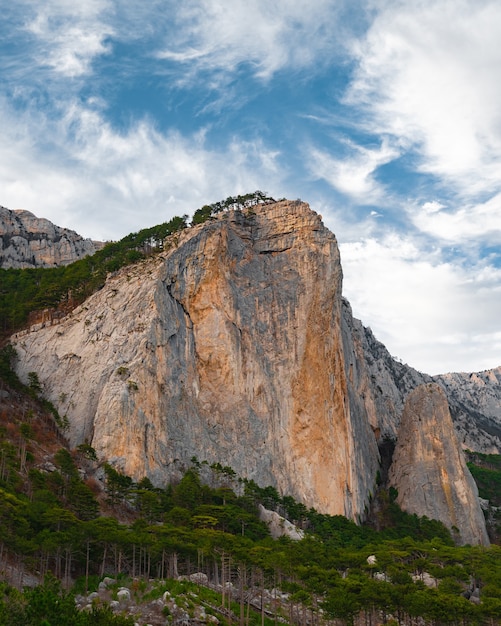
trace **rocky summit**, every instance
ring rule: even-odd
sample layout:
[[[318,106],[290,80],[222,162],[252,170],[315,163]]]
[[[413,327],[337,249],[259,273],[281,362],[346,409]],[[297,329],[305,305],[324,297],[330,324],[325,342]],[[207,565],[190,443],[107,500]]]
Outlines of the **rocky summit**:
[[[24,210],[10,210],[0,206],[0,268],[14,268],[52,267],[71,263],[83,257],[94,253],[102,244],[83,238],[74,231],[56,226],[47,219],[37,217],[31,212]]]
[[[170,236],[160,254],[110,275],[104,287],[64,319],[37,325],[13,338],[19,355],[18,371],[25,380],[35,370],[47,396],[68,419],[70,444],[90,443],[101,457],[137,480],[145,476],[160,485],[179,477],[194,458],[231,466],[238,475],[275,488],[322,512],[344,515],[355,520],[363,518],[373,495],[381,461],[379,450],[383,442],[397,435],[406,395],[431,378],[393,360],[384,347],[352,315],[349,305],[342,297],[342,272],[336,239],[305,202],[281,202],[219,213],[215,218]],[[478,542],[483,541],[484,523],[479,519]],[[477,497],[471,493],[471,507],[478,507]],[[461,452],[459,444],[454,458],[460,464]],[[454,471],[463,472],[464,461]]]

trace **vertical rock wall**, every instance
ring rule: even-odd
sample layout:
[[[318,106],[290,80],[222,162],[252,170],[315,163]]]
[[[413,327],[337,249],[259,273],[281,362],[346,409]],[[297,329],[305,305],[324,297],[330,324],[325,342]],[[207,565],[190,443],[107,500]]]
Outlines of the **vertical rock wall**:
[[[457,442],[444,393],[430,377],[394,360],[383,345],[352,314],[348,303],[341,298],[342,273],[335,236],[322,225],[321,218],[302,202],[284,202],[220,214],[213,220],[170,237],[162,254],[111,275],[103,288],[56,325],[48,321],[18,335],[14,340],[19,356],[18,371],[26,379],[30,371],[37,371],[46,395],[69,420],[68,435],[73,446],[88,440],[100,456],[137,480],[146,475],[159,486],[179,477],[194,458],[231,466],[241,476],[278,489],[323,512],[362,519],[374,487],[379,464],[378,442],[399,437],[390,476],[399,493],[399,504],[408,511],[444,521],[450,528],[457,527],[461,542],[487,543],[485,528],[475,489]],[[485,410],[496,410],[494,382],[481,377],[470,381],[472,404],[481,385],[491,388]],[[457,383],[452,396],[458,407],[461,401]],[[494,433],[494,416],[487,424]],[[451,377],[439,382],[452,386]]]
[[[217,219],[172,237],[163,261],[155,260],[120,272],[61,324],[18,337],[21,373],[37,370],[50,398],[70,420],[70,438],[75,445],[87,438],[101,455],[137,479],[147,474],[158,485],[166,482],[187,466],[192,457],[233,467],[239,475],[270,485],[324,512],[362,518],[374,484],[378,465],[378,450],[366,403],[357,401],[357,388],[345,364],[345,350],[353,350],[348,336],[342,337],[341,267],[335,237],[322,225],[321,218],[302,202],[286,202],[218,215]]]

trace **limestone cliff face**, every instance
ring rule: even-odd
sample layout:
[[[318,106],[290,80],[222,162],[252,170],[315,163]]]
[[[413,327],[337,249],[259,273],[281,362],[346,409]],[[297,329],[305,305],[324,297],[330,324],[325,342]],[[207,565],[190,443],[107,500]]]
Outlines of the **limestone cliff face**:
[[[238,474],[279,489],[324,512],[356,518],[363,515],[378,470],[377,417],[372,403],[358,400],[357,382],[345,353],[356,353],[342,317],[341,270],[336,239],[323,225],[319,216],[302,202],[285,202],[222,214],[216,220],[184,231],[163,256],[124,270],[108,280],[106,286],[59,325],[40,328],[17,337],[20,374],[36,370],[48,396],[70,420],[70,440],[75,445],[87,439],[100,454],[137,479],[146,475],[160,485],[187,466],[191,457],[232,466]]]
[[[454,422],[463,448],[490,454],[501,454],[501,367],[476,373],[450,373],[434,377],[434,380],[444,388],[448,398]]]
[[[62,320],[48,320],[13,338],[19,355],[18,369],[22,378],[36,370],[46,395],[69,420],[69,436],[72,446],[87,440],[104,459],[138,480],[145,475],[160,486],[182,474],[193,457],[230,466],[240,475],[274,487],[321,511],[360,519],[372,493],[379,464],[378,443],[399,438],[391,476],[404,506],[411,506],[411,495],[425,493],[428,510],[416,499],[411,510],[459,527],[462,540],[483,543],[486,539],[470,512],[463,518],[460,510],[473,500],[469,474],[454,439],[449,412],[433,380],[446,390],[462,444],[476,451],[495,451],[501,447],[500,414],[501,399],[499,371],[431,378],[393,359],[383,345],[353,316],[349,305],[341,296],[342,274],[335,237],[324,227],[319,216],[302,202],[284,202],[221,214],[213,220],[169,237],[163,253],[109,277],[104,287]],[[417,415],[429,416],[427,428],[415,427]]]
[[[22,210],[12,211],[0,206],[0,267],[5,268],[52,267],[71,263],[83,257],[94,253],[99,245],[88,239],[84,239],[73,231],[56,226],[47,219],[38,218],[29,211]]]
[[[458,541],[463,544],[479,544],[488,545],[489,541],[475,483],[466,465],[453,425],[445,393],[437,383],[429,383],[418,387],[409,394],[405,404],[390,472],[390,482],[398,491],[397,503],[406,511],[442,521],[449,529],[458,528]]]

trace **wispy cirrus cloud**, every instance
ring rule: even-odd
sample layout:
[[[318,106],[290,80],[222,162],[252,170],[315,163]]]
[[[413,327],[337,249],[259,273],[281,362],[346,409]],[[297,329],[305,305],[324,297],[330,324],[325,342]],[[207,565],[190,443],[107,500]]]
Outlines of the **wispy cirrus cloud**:
[[[235,0],[229,3],[218,0],[190,0],[180,5],[175,17],[176,28],[165,47],[157,53],[158,58],[187,64],[192,77],[200,71],[232,76],[243,63],[250,68],[253,75],[259,79],[268,80],[277,72],[286,68],[296,70],[324,62],[331,57],[339,45],[336,39],[339,33],[338,18],[345,2],[333,3],[329,0],[279,0],[271,3],[264,0]]]
[[[384,187],[377,180],[375,175],[379,167],[391,161],[399,156],[400,150],[384,137],[380,146],[376,148],[357,145],[349,141],[344,142],[348,151],[348,155],[343,157],[334,157],[328,151],[310,147],[307,160],[312,176],[325,180],[338,191],[347,195],[362,204],[375,204],[381,201],[385,193]]]
[[[5,125],[4,140],[0,146],[0,179],[2,183],[2,203],[10,208],[26,208],[59,224],[75,229],[85,236],[101,239],[115,239],[141,227],[165,221],[174,215],[190,213],[201,205],[228,195],[265,187],[263,181],[271,190],[283,176],[277,160],[278,154],[259,141],[248,142],[237,139],[230,140],[219,149],[208,147],[203,131],[186,137],[176,131],[161,134],[147,120],[140,121],[125,132],[118,132],[104,119],[99,111],[84,107],[75,101],[63,117],[51,121],[33,110],[22,115],[0,102],[0,117]],[[49,142],[52,150],[46,152]]]
[[[498,193],[485,202],[463,206],[454,210],[447,209],[445,205],[436,202],[426,203],[420,208],[414,207],[410,213],[410,218],[414,225],[422,232],[427,234],[440,241],[461,245],[469,244],[474,241],[481,245],[499,245],[501,241],[501,193]]]
[[[501,84],[498,79],[500,60],[501,5],[495,0],[287,0],[182,0],[86,0],[19,0],[2,6],[3,37],[0,43],[1,205],[29,210],[94,238],[114,238],[229,195],[260,188],[276,196],[303,197],[322,213],[341,243],[346,291],[356,314],[369,323],[394,353],[425,370],[458,369],[454,362],[484,368],[499,347],[498,313],[501,300],[499,266],[501,198]],[[435,369],[427,366],[434,354],[441,355]]]
[[[17,50],[18,63],[24,57],[24,80],[36,82],[40,80],[40,73],[45,72],[45,80],[50,72],[54,81],[58,75],[62,78],[75,78],[87,75],[91,72],[92,61],[100,55],[107,54],[110,50],[107,39],[115,33],[110,21],[113,5],[107,0],[89,0],[84,3],[73,3],[62,0],[48,0],[42,3],[31,0],[21,0],[7,10],[6,20],[12,30],[5,33],[16,49],[16,39],[22,38],[23,50]],[[3,63],[5,69],[8,60],[13,58],[9,48]]]

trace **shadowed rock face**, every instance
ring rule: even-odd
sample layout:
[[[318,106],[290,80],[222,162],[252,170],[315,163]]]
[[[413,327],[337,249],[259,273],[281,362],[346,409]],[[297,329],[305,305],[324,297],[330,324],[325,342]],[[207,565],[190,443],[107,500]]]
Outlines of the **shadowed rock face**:
[[[479,544],[488,545],[489,541],[475,483],[468,469],[454,429],[445,392],[438,384],[430,383],[418,387],[410,393],[405,403],[389,478],[391,483],[398,491],[397,503],[407,512],[442,521],[449,529],[458,528],[458,541],[462,544]]]
[[[145,475],[162,485],[189,464],[191,457],[231,466],[240,475],[273,486],[324,512],[356,518],[362,516],[374,485],[378,464],[378,449],[364,403],[349,403],[356,395],[346,374],[341,317],[341,269],[336,239],[304,202],[285,202],[253,208],[252,212],[227,212],[213,221],[171,238],[171,249],[160,259],[123,270],[62,323],[18,337],[21,374],[36,369],[49,397],[70,420],[70,438],[73,445],[88,439],[102,458],[107,458],[137,480]]]
[[[393,358],[384,345],[375,338],[370,329],[363,326],[359,320],[353,318],[349,302],[343,300],[343,337],[347,338],[345,349],[347,373],[352,381],[356,402],[364,401],[373,427],[378,433],[378,439],[396,439],[405,400],[410,392],[419,385],[434,382],[438,383],[445,391],[454,425],[463,449],[467,449],[488,454],[501,454],[501,367],[477,373],[452,373],[431,377]]]
[[[12,211],[0,206],[0,267],[5,268],[52,267],[62,265],[66,265],[95,252],[102,244],[96,244],[88,239],[84,239],[74,231],[56,226],[47,219],[38,218],[29,211],[21,210]]]

